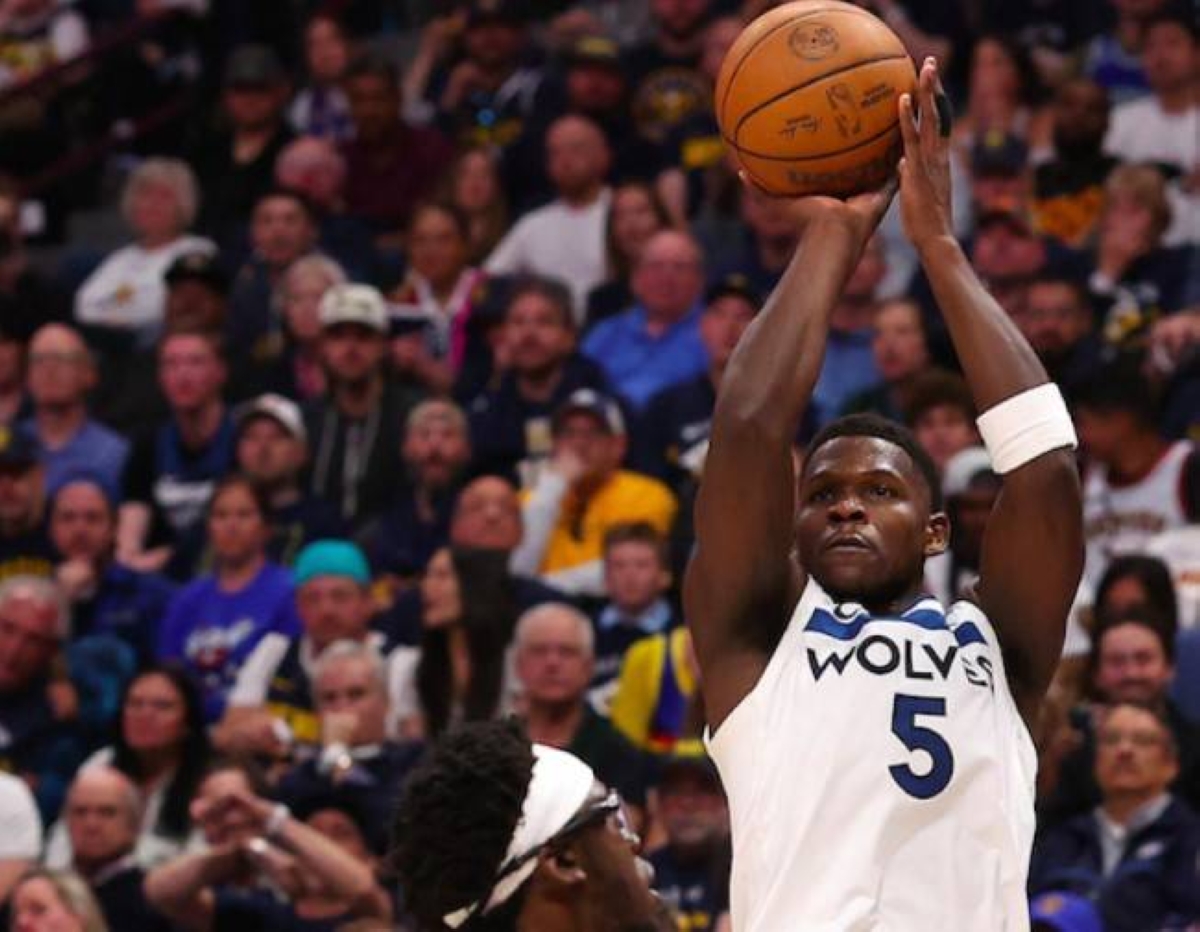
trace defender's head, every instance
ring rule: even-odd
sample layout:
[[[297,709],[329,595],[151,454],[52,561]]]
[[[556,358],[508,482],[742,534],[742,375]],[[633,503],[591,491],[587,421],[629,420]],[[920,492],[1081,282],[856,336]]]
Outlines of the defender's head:
[[[795,546],[802,565],[825,590],[839,600],[859,602],[869,606],[889,603],[919,585],[925,558],[944,551],[949,540],[949,522],[942,510],[942,495],[934,463],[906,428],[872,414],[845,416],[823,429],[810,443],[798,483]]]

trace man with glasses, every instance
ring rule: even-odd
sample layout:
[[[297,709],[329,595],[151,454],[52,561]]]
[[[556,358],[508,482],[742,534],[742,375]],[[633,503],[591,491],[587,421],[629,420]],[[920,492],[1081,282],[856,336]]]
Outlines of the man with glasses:
[[[392,860],[399,874],[406,903],[422,929],[453,929],[465,932],[580,932],[604,928],[664,932],[677,928],[662,901],[649,891],[650,868],[633,854],[638,842],[623,820],[619,796],[599,783],[588,766],[566,752],[531,744],[518,725],[511,722],[480,722],[447,733],[409,779],[394,823]]]
[[[1178,753],[1170,728],[1160,714],[1145,706],[1123,701],[1109,708],[1100,721],[1096,737],[1095,776],[1103,797],[1096,809],[1044,833],[1035,847],[1029,888],[1035,893],[1054,891],[1083,894],[1096,899],[1108,932],[1139,932],[1146,929],[1175,928],[1200,918],[1200,885],[1197,881],[1197,860],[1200,853],[1200,818],[1168,790],[1179,769]]]

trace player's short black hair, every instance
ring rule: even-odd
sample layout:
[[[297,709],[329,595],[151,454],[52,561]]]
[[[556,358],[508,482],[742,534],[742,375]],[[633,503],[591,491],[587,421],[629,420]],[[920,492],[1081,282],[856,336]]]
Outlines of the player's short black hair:
[[[903,449],[920,472],[928,488],[932,512],[942,511],[944,504],[941,484],[936,465],[909,429],[904,426],[873,413],[860,413],[842,417],[832,422],[818,432],[809,443],[805,456],[806,465],[821,446],[834,439],[842,437],[872,437],[884,440]]]
[[[535,764],[532,746],[521,725],[514,720],[469,722],[447,732],[414,770],[406,784],[393,822],[391,863],[399,876],[407,906],[423,928],[443,930],[442,917],[488,895],[520,816]],[[524,892],[520,890],[513,898],[486,916],[477,916],[461,928],[470,932],[515,932]]]

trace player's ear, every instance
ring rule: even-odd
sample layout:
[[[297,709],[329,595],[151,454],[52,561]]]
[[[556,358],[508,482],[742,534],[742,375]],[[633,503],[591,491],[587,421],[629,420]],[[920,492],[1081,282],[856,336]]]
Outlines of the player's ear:
[[[586,875],[570,845],[542,856],[538,871],[545,883],[562,888],[578,887],[586,881]]]
[[[925,529],[924,556],[928,558],[943,553],[949,545],[950,535],[950,522],[945,512],[935,512],[930,516]]]

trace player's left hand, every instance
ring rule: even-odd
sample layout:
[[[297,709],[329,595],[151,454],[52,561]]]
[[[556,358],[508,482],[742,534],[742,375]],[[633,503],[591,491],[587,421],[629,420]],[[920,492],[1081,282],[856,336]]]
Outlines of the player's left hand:
[[[940,81],[935,60],[928,57],[921,68],[915,100],[911,94],[902,95],[899,102],[899,117],[905,153],[899,165],[902,219],[906,235],[917,249],[938,238],[953,237],[951,205],[949,106]]]

